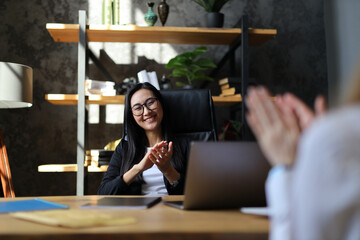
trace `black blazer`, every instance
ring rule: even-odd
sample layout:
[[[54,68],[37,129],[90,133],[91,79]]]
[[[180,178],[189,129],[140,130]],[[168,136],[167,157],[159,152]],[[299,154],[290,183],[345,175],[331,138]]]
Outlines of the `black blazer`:
[[[127,148],[128,142],[124,139],[122,139],[116,148],[114,152],[110,161],[109,166],[106,172],[98,190],[98,195],[142,195],[142,186],[143,182],[136,179],[129,185],[124,182],[122,176],[120,172],[124,156],[124,152]],[[184,191],[185,178],[187,165],[187,161],[190,148],[190,140],[187,138],[178,138],[173,140],[174,148],[173,154],[180,154],[183,161],[183,167],[180,168],[175,166],[175,169],[179,172],[180,176],[178,183],[176,186],[171,185],[168,180],[164,176],[164,182],[167,189],[169,195],[182,195]],[[140,162],[143,156],[135,162]]]

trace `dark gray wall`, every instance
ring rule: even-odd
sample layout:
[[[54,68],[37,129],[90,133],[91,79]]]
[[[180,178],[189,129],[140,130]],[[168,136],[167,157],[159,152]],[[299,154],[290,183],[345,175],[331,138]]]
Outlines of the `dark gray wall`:
[[[75,195],[75,173],[37,173],[37,166],[43,164],[76,162],[76,106],[56,106],[44,101],[45,93],[76,93],[77,45],[70,43],[54,43],[45,28],[46,22],[77,23],[78,9],[88,9],[88,2],[84,0],[80,1],[61,0],[53,1],[30,0],[26,1],[14,0],[1,0],[0,5],[0,60],[25,64],[34,67],[34,106],[28,109],[0,110],[0,129],[3,130],[13,177],[14,185],[17,196],[55,195]],[[236,24],[242,13],[249,14],[250,26],[256,28],[275,28],[279,31],[277,37],[262,46],[250,48],[250,75],[259,82],[271,88],[276,93],[292,91],[310,104],[318,93],[327,94],[327,75],[323,4],[322,0],[301,0],[297,1],[277,0],[248,0],[244,1],[232,0],[222,9],[226,15],[225,26],[230,27]],[[171,10],[167,26],[204,26],[202,9],[190,1],[174,1],[168,0]],[[100,148],[110,141],[121,137],[121,125],[106,125],[102,123],[89,128],[89,148]],[[218,61],[228,48],[211,46],[208,55]],[[101,174],[90,174],[90,193],[95,193]],[[216,109],[218,123],[229,117],[228,109]],[[135,75],[140,66],[123,66],[127,74]],[[148,68],[163,71],[162,66],[151,62],[141,63]],[[179,52],[193,49],[195,46],[174,46]],[[215,83],[209,86],[216,95],[219,91]],[[146,2],[134,1],[135,6],[143,6]],[[218,77],[226,76],[227,72],[226,68]],[[117,71],[117,77],[121,78],[122,71]]]
[[[341,93],[339,90],[345,90],[344,87],[354,73],[354,69],[360,60],[360,44],[359,46],[360,38],[360,15],[357,13],[360,8],[360,1],[356,0],[329,0],[325,2],[325,23],[328,61],[329,91],[329,98],[331,105],[335,105]]]

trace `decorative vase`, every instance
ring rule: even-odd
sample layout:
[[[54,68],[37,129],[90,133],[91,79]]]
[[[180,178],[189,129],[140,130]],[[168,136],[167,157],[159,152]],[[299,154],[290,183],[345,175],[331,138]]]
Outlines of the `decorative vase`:
[[[153,11],[154,2],[149,2],[147,3],[148,7],[148,11],[144,16],[144,18],[148,26],[154,26],[154,24],[155,24],[157,20],[157,16]]]
[[[223,13],[215,12],[208,12],[206,15],[206,24],[208,28],[221,28],[223,27],[224,19],[224,15]]]
[[[164,26],[166,22],[169,12],[169,6],[166,2],[166,0],[163,0],[159,3],[158,8],[158,12],[160,21],[162,24],[162,26]]]

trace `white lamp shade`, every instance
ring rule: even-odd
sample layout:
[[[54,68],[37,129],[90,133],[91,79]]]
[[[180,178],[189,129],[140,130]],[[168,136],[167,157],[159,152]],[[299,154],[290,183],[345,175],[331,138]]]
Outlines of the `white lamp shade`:
[[[24,65],[14,63],[4,62],[0,62],[0,108],[18,108],[31,107],[33,102],[33,72],[32,68]]]

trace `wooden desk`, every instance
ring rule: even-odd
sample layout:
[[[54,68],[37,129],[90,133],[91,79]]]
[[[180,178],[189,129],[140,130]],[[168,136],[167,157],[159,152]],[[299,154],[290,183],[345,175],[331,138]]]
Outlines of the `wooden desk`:
[[[131,216],[136,219],[136,223],[120,226],[114,226],[83,228],[73,229],[49,226],[17,219],[12,217],[7,214],[0,214],[0,239],[9,240],[28,239],[32,240],[83,239],[89,240],[96,239],[148,239],[166,240],[181,239],[209,239],[214,240],[218,239],[225,240],[235,239],[238,240],[245,239],[249,240],[258,239],[268,239],[269,223],[268,218],[243,214],[238,210],[188,211],[179,210],[159,203],[155,206],[146,210],[118,210],[100,209],[90,210],[117,216]],[[43,199],[68,205],[71,208],[76,208],[102,196],[57,196],[55,197],[40,197]],[[175,201],[179,196],[168,197]],[[30,198],[15,198],[14,200],[21,200]],[[1,202],[9,199],[0,199]]]

